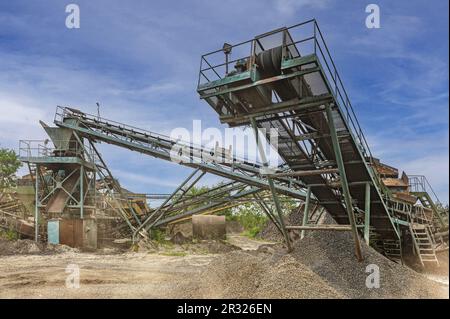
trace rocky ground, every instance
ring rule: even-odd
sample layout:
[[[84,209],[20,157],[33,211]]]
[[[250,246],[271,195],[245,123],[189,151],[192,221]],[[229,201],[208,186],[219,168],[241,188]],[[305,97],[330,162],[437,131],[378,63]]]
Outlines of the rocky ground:
[[[258,239],[251,239],[235,233],[229,235],[226,241],[192,241],[184,237],[177,238],[178,243],[169,242],[163,243],[143,242],[132,250],[114,249],[103,249],[93,253],[86,253],[64,246],[42,246],[28,240],[14,241],[0,240],[0,298],[7,298],[448,298],[448,253],[446,267],[447,281],[440,275],[420,274],[407,267],[395,263],[382,256],[369,247],[363,246],[364,262],[358,262],[353,255],[353,241],[349,233],[311,232],[302,240],[296,242],[294,251],[288,254],[282,244]],[[368,265],[376,265],[380,272],[380,288],[370,288],[366,286]],[[65,285],[73,270],[74,264],[79,270],[79,288]]]

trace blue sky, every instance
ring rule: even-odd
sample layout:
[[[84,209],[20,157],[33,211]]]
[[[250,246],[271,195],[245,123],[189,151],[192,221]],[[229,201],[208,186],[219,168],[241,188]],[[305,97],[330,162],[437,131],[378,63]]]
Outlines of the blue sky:
[[[216,115],[208,105],[199,99],[195,92],[200,55],[218,48],[225,42],[236,43],[272,29],[313,18],[318,20],[374,155],[410,174],[426,174],[443,201],[448,202],[449,159],[448,32],[448,1],[361,1],[316,0],[224,1],[209,0],[187,1],[128,1],[108,0],[48,1],[0,0],[0,145],[18,149],[18,140],[46,138],[37,121],[52,122],[56,105],[72,105],[92,113],[96,112],[95,101],[102,104],[102,116],[158,132],[168,133],[175,127],[192,127],[192,119],[200,119],[204,127],[221,127]],[[102,145],[100,149],[113,172],[128,189],[150,193],[170,192],[191,170],[107,145]],[[65,28],[65,6],[71,2],[79,5],[81,12],[81,29]],[[365,6],[370,3],[379,4],[381,11],[381,29],[365,28]]]

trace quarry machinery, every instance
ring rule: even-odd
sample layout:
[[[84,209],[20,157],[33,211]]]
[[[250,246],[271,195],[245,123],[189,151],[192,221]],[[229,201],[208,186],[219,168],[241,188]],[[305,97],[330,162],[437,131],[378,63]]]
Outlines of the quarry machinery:
[[[290,231],[298,230],[303,238],[306,231],[326,230],[352,232],[355,244],[355,255],[362,261],[361,239],[395,261],[402,262],[404,253],[414,253],[422,265],[438,262],[435,254],[434,232],[448,230],[448,221],[436,215],[432,197],[412,190],[414,182],[399,191],[389,185],[388,179],[399,179],[395,173],[383,173],[384,166],[373,156],[320,29],[315,19],[292,26],[280,28],[235,45],[228,44],[201,57],[197,92],[218,114],[221,122],[232,127],[240,126],[252,128],[257,142],[260,162],[243,159],[233,155],[224,161],[223,154],[214,150],[83,112],[74,108],[58,106],[54,118],[55,128],[44,127],[51,138],[55,147],[50,154],[51,159],[29,156],[30,148],[25,141],[23,160],[35,167],[37,212],[44,205],[47,215],[54,210],[47,202],[60,193],[58,212],[75,210],[82,219],[85,211],[80,207],[81,195],[89,190],[90,181],[100,175],[109,195],[119,203],[116,207],[135,238],[155,228],[197,214],[221,208],[251,197],[255,198],[283,236],[287,247],[291,249]],[[191,168],[192,172],[158,208],[138,214],[124,197],[96,147],[96,143],[107,143]],[[300,201],[305,214],[301,225],[286,225],[280,195]],[[197,197],[186,196],[190,190],[207,172],[229,180]],[[274,145],[283,163],[270,170],[262,143],[272,143],[269,134],[273,129],[278,133],[278,144]],[[41,188],[48,172],[57,173],[64,170],[62,183],[55,180],[54,185],[64,192]],[[333,217],[338,225],[315,225],[311,205],[319,217],[325,211]],[[260,200],[262,193],[269,195],[273,207],[269,207]],[[71,171],[76,170],[78,177],[67,183]],[[56,136],[64,135],[65,144],[60,145]],[[70,142],[75,142],[75,151],[70,148]],[[56,160],[57,166],[49,165]]]
[[[361,260],[360,236],[369,244],[376,246],[392,258],[402,259],[403,245],[409,244],[418,255],[422,264],[427,262],[438,263],[434,252],[431,230],[433,223],[432,218],[424,213],[424,207],[401,199],[393,194],[380,177],[374,159],[322,33],[315,19],[274,30],[257,36],[249,40],[204,54],[201,59],[197,90],[201,99],[205,100],[217,113],[221,122],[231,126],[251,126],[254,130],[274,128],[279,132],[278,152],[286,169],[270,176],[290,176],[302,182],[319,203],[336,221],[352,231],[355,242],[355,254]],[[370,238],[378,238],[371,243]]]

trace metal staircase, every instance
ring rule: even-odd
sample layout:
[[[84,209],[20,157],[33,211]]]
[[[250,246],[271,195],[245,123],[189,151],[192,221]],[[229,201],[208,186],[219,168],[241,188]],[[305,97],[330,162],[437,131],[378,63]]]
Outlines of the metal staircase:
[[[433,223],[436,228],[448,226],[448,219],[445,223],[444,217],[449,217],[442,215],[446,213],[442,209],[437,206],[440,204],[440,200],[433,189],[425,176],[421,175],[409,175],[409,183],[410,193],[418,198],[423,207],[430,209],[433,213]]]
[[[435,264],[439,267],[439,262],[436,255],[434,247],[434,243],[431,235],[430,234],[427,226],[415,223],[410,224],[410,229],[413,240],[414,248],[422,266],[425,266],[425,263],[431,263]]]

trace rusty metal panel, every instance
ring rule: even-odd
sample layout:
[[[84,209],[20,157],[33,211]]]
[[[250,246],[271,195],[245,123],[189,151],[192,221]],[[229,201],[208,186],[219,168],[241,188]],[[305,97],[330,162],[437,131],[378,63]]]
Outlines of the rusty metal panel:
[[[83,220],[79,219],[74,219],[73,222],[73,228],[74,246],[72,247],[79,248],[83,248],[83,239],[84,235],[83,226]]]
[[[64,219],[60,221],[60,225],[59,230],[60,234],[59,238],[60,244],[63,244],[72,247],[74,247],[74,229],[73,220]]]
[[[60,221],[59,233],[59,237],[60,243],[71,247],[85,249],[97,249],[97,225],[95,220],[91,219],[65,219]]]

